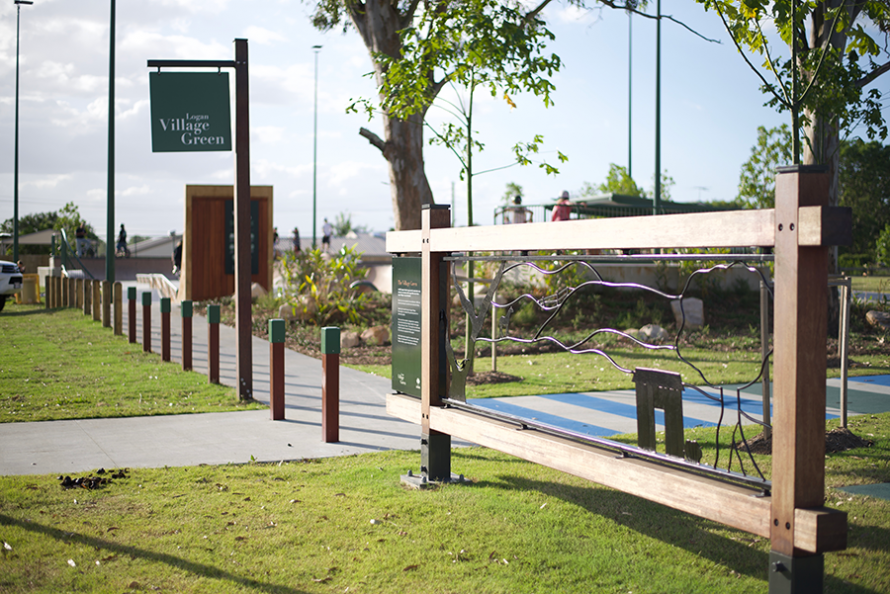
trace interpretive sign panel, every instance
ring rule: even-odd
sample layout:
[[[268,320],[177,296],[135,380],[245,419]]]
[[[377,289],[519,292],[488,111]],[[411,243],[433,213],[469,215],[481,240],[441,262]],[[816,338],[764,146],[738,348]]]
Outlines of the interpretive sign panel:
[[[392,349],[392,389],[416,397],[421,397],[421,258],[415,257],[393,257],[392,284],[392,312],[391,321]]]
[[[150,74],[150,103],[153,152],[232,151],[232,144],[228,73],[158,72]]]

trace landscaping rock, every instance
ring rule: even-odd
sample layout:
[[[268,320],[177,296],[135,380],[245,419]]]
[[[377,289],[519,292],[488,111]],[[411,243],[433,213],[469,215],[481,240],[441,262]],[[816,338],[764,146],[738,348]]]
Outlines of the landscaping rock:
[[[380,346],[386,344],[390,339],[388,326],[380,325],[365,330],[361,335],[361,341],[372,346]]]
[[[642,339],[650,341],[659,341],[667,338],[668,334],[662,327],[656,324],[647,324],[641,328],[639,332]]]
[[[278,317],[287,321],[292,321],[297,318],[294,310],[294,306],[290,304],[284,304],[279,307]]]
[[[699,328],[704,325],[704,312],[702,300],[697,298],[683,298],[683,310],[681,313],[680,300],[671,300],[671,307],[678,327],[683,321],[683,315],[685,312],[685,323],[684,328],[688,330]]]
[[[340,344],[341,350],[344,349],[356,347],[361,344],[361,338],[357,332],[348,331],[341,333]]]
[[[880,328],[886,331],[890,329],[890,313],[871,310],[866,313],[866,319],[870,325]]]
[[[267,294],[267,292],[263,286],[258,283],[252,283],[251,288],[251,298],[258,298],[263,296]]]

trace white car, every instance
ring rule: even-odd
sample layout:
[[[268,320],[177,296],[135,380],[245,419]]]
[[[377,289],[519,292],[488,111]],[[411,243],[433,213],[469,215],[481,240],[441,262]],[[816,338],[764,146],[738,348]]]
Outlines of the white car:
[[[4,261],[0,260],[0,312],[4,308],[7,298],[18,292],[22,288],[23,277],[16,264],[12,262]]]

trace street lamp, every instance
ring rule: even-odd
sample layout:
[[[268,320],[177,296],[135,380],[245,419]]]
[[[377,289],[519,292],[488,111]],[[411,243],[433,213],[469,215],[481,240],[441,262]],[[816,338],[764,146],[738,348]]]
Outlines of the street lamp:
[[[14,0],[17,10],[16,58],[16,79],[15,102],[14,167],[14,206],[13,229],[13,261],[18,261],[18,184],[18,141],[19,103],[19,40],[20,18],[20,8],[22,4],[27,5],[32,5],[34,1],[26,0]]]
[[[313,187],[312,244],[313,250],[316,246],[316,190],[317,146],[317,99],[318,77],[318,54],[322,46],[320,45],[315,45],[311,48],[315,51],[315,70],[314,101],[314,123],[313,146]]]

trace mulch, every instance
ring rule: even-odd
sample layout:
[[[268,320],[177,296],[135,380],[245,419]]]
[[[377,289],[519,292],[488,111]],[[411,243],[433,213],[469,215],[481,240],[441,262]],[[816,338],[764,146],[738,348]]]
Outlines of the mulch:
[[[870,447],[874,444],[873,440],[864,439],[856,435],[846,428],[839,427],[826,432],[826,440],[825,447],[826,453],[836,453],[859,448]],[[747,448],[753,453],[771,455],[772,441],[771,437],[765,437],[764,433],[761,433],[747,441]],[[734,447],[739,450],[745,450],[745,444],[738,442]]]

